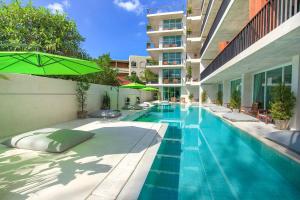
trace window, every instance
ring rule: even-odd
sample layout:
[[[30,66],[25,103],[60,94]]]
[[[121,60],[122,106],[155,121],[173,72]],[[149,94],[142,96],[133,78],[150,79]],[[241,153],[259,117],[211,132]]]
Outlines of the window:
[[[136,68],[136,62],[135,61],[131,61],[131,66],[132,68]]]
[[[238,91],[238,92],[241,96],[241,79],[239,79],[231,81],[231,95],[232,95],[234,91]]]
[[[180,19],[171,19],[167,20],[163,20],[163,29],[165,30],[180,29],[182,28],[182,20]]]
[[[163,69],[163,83],[166,84],[180,84],[181,82],[181,69]]]
[[[292,67],[291,65],[283,67],[279,68],[278,68],[264,72],[259,73],[254,75],[254,83],[253,98],[253,102],[257,102],[261,103],[261,106],[269,110],[272,99],[272,91],[274,87],[281,83],[284,83],[287,87],[291,88],[292,76]]]
[[[174,53],[163,53],[163,65],[176,65],[181,64],[181,54],[182,56],[181,52],[178,52]]]
[[[163,90],[163,100],[171,101],[171,98],[174,97],[177,99],[175,100],[179,100],[181,95],[181,88],[179,87],[164,87]]]
[[[163,39],[163,47],[178,47],[182,46],[182,38],[179,34],[178,36],[164,36]]]

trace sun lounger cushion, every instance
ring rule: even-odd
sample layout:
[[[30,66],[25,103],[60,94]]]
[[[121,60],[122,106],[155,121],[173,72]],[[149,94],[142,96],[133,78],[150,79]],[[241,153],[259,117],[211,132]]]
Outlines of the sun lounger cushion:
[[[214,112],[220,112],[223,113],[221,112],[226,113],[232,112],[231,109],[221,106],[216,106],[212,107],[209,107],[210,110]]]
[[[90,114],[89,113],[89,117],[94,118],[116,118],[121,116],[121,112],[117,110],[99,110],[97,111]]]
[[[299,154],[300,154],[300,131],[294,131],[282,130],[284,131],[280,131],[268,133],[264,135],[264,137],[277,143]]]
[[[241,113],[236,113],[232,112],[234,113],[227,113],[223,115],[224,118],[234,122],[258,122],[259,120],[251,116]]]
[[[85,141],[94,136],[94,133],[84,131],[72,130],[63,129],[59,130],[46,131],[42,130],[30,132],[18,135],[10,138],[1,143],[9,147],[39,151],[55,153],[59,153],[64,151],[77,145]]]

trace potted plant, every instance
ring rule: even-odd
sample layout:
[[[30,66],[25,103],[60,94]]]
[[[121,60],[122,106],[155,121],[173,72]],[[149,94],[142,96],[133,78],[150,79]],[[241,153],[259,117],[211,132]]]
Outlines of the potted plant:
[[[151,47],[151,43],[149,42],[148,41],[146,45],[147,49]]]
[[[208,96],[207,98],[207,93],[204,89],[201,95],[201,99],[202,103],[206,103]]]
[[[151,31],[152,27],[149,23],[146,27],[147,31]]]
[[[239,112],[241,105],[241,100],[240,93],[236,90],[234,90],[231,96],[230,102],[229,105],[231,109],[235,112]]]
[[[191,93],[189,96],[190,103],[191,102],[195,101],[194,100],[194,95]]]
[[[102,105],[101,109],[108,110],[110,109],[110,97],[107,92],[106,92],[103,97],[102,104]]]
[[[218,91],[217,94],[217,104],[219,105],[223,105],[223,92],[222,91]]]
[[[192,13],[192,7],[190,5],[187,10],[188,15],[191,15]]]
[[[187,79],[190,80],[191,80],[192,76],[192,67],[189,65],[187,69]]]
[[[192,32],[191,28],[188,28],[187,33],[188,37],[189,36],[193,33]]]
[[[274,119],[276,128],[281,129],[279,130],[284,130],[288,129],[290,120],[293,115],[293,110],[295,105],[296,99],[292,91],[287,87],[283,84],[280,84],[274,88],[272,92],[271,97],[272,101],[270,110],[272,118]]]
[[[77,112],[77,116],[79,119],[83,119],[87,117],[88,112],[86,110],[87,103],[86,105],[87,97],[87,91],[89,90],[90,86],[91,85],[87,82],[82,80],[77,82],[76,93],[77,91],[76,98],[77,96],[78,105],[80,110]]]
[[[164,79],[163,82],[165,84],[169,84],[169,79]]]

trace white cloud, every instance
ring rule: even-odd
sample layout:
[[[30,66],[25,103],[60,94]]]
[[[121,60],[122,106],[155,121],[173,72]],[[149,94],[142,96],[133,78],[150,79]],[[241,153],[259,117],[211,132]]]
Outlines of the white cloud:
[[[69,8],[71,5],[69,0],[65,0],[61,2],[63,3],[62,4],[67,8]]]
[[[135,12],[137,14],[141,14],[143,11],[143,6],[140,2],[139,0],[114,0],[114,4],[123,9],[124,9],[129,12]]]
[[[63,4],[57,3],[54,3],[50,4],[47,6],[48,10],[49,8],[51,12],[54,13],[58,12],[59,13],[63,13],[64,11],[64,10],[63,6],[64,8]]]
[[[138,25],[140,26],[144,26],[145,24],[144,20],[143,22],[142,20],[141,23],[140,21]]]

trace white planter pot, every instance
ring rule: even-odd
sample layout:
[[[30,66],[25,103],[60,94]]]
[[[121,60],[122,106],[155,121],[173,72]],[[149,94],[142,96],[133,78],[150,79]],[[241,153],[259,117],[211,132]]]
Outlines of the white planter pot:
[[[282,130],[287,130],[289,127],[289,120],[276,120],[275,118],[275,125],[277,129]]]
[[[239,109],[233,109],[234,114],[235,113],[238,113],[239,111]]]

